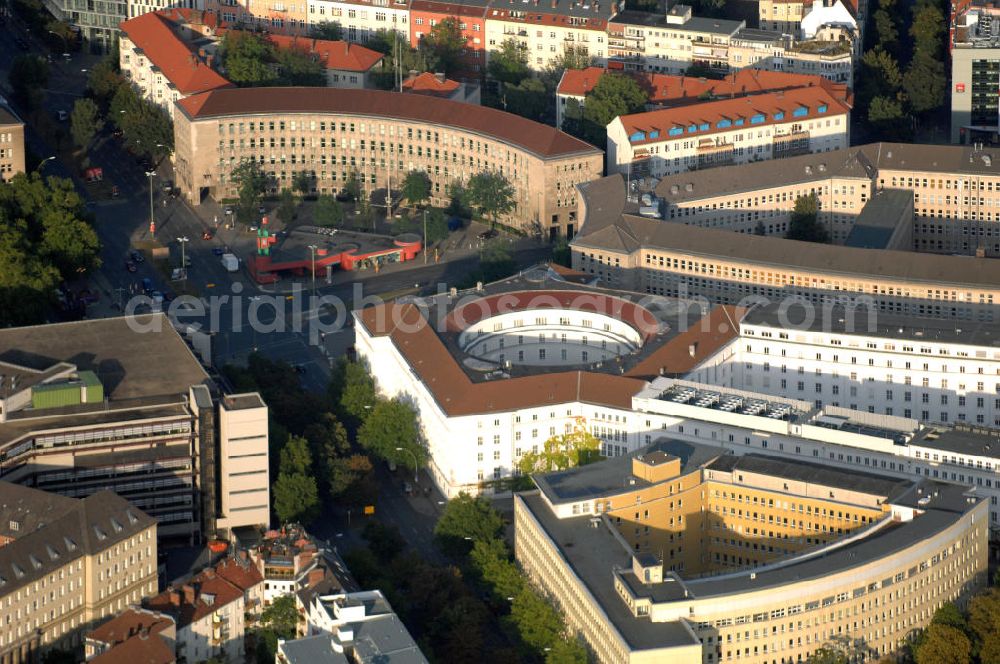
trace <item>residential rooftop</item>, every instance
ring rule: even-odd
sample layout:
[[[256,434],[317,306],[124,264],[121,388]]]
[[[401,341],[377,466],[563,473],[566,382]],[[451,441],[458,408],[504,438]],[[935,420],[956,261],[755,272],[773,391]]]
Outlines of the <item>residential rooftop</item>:
[[[901,225],[912,226],[913,216],[914,193],[910,190],[898,189],[885,189],[877,192],[863,207],[844,242],[845,246],[860,248],[885,249],[889,246],[891,239]]]
[[[182,99],[177,102],[178,107],[191,120],[247,115],[304,114],[319,115],[323,114],[354,115],[359,117],[390,118],[464,130],[519,147],[541,158],[547,158],[600,153],[598,149],[553,127],[495,109],[427,96],[416,97],[402,93],[374,90],[294,87],[277,88],[254,88],[222,89]]]
[[[173,23],[166,12],[149,12],[120,23],[119,28],[145,56],[183,96],[233,86],[230,82],[217,72],[194,51],[173,29]]]
[[[327,634],[319,634],[293,640],[279,641],[277,659],[282,664],[347,664],[351,661],[345,656],[341,647],[335,643],[333,638]]]
[[[738,32],[745,25],[745,21],[693,16],[682,23],[668,22],[666,13],[656,13],[633,10],[625,10],[610,19],[609,23],[663,28],[672,31],[725,35],[730,36]]]

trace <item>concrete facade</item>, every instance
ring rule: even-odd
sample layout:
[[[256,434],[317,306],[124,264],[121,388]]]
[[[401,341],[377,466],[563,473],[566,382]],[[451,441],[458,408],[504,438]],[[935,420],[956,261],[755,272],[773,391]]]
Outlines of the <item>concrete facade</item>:
[[[25,137],[24,133],[25,125],[10,109],[0,105],[0,182],[8,181],[19,173],[25,172]]]

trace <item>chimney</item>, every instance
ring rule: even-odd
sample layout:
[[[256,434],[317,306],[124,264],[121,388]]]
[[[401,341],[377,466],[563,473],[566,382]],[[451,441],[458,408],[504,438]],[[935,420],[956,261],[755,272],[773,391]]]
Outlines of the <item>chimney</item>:
[[[551,0],[551,8],[555,9],[558,5],[558,0]]]
[[[213,68],[214,56],[212,55],[207,55],[205,58],[205,63],[209,68]]]
[[[689,355],[693,358],[696,356],[698,344],[699,343],[695,342],[689,345],[688,350]]]
[[[195,600],[196,592],[194,587],[188,584],[182,585],[183,599],[184,603],[189,604],[194,604]]]
[[[446,77],[445,73],[441,72],[436,72],[435,74],[435,78],[436,78],[438,82],[443,83],[446,81]]]

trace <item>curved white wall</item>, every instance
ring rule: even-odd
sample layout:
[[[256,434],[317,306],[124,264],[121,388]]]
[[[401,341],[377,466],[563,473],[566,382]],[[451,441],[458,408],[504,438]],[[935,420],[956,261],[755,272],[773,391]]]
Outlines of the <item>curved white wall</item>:
[[[496,363],[510,362],[517,365],[544,366],[574,365],[601,362],[634,352],[642,345],[642,338],[637,330],[625,322],[600,313],[565,309],[539,309],[499,314],[475,323],[463,331],[459,337],[459,346],[471,356]]]

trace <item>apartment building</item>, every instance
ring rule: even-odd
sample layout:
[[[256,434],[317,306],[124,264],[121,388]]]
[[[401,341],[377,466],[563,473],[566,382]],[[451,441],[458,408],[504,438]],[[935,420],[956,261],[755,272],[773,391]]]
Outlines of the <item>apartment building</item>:
[[[604,169],[601,151],[551,127],[493,109],[428,97],[382,91],[293,88],[217,90],[179,102],[175,123],[176,179],[191,203],[198,204],[206,192],[217,198],[233,195],[228,173],[245,158],[256,159],[268,176],[270,191],[289,186],[295,171],[312,172],[319,193],[336,192],[355,174],[361,180],[366,195],[377,188],[397,186],[411,169],[426,171],[432,183],[431,202],[446,204],[449,184],[487,170],[503,174],[515,189],[516,208],[502,221],[522,230],[553,237],[576,232],[576,184],[590,180]]]
[[[835,90],[826,84],[729,99],[709,101],[694,105],[657,110],[616,117],[607,127],[608,170],[626,175],[662,177],[666,175],[727,165],[741,164],[844,149],[849,145],[851,97],[844,89]]]
[[[84,47],[95,53],[110,53],[117,38],[120,23],[128,18],[128,0],[94,0],[93,2],[81,3],[74,0],[44,0],[43,5],[55,18],[78,28],[80,37],[84,42]]]
[[[391,30],[399,33],[402,38],[409,39],[409,26],[410,0],[308,0],[309,23],[313,25],[331,22],[339,24],[343,31],[343,38],[348,41],[364,44],[379,30]]]
[[[427,664],[427,660],[380,590],[373,590],[315,596],[311,604],[306,608],[307,636],[296,641],[283,642],[289,652],[309,644],[321,643],[346,656],[345,660],[359,664],[376,664],[389,661],[403,661],[414,664]]]
[[[222,396],[164,314],[154,314],[1,330],[0,340],[0,479],[72,497],[82,497],[110,488],[158,521],[160,538],[192,543],[238,526],[267,525],[269,504],[266,407],[256,394]]]
[[[319,583],[327,577],[328,572],[323,551],[301,526],[290,524],[279,530],[266,531],[262,542],[248,551],[249,558],[264,578],[263,593],[263,601],[265,606],[282,596],[296,594]]]
[[[764,70],[801,74],[818,75],[835,82],[852,86],[856,46],[846,42],[815,40],[798,41],[791,36],[776,32],[757,29],[743,28],[730,39],[728,53],[730,69],[739,69],[749,67]]]
[[[588,58],[591,63],[602,65],[606,62],[608,54],[607,42],[609,21],[619,8],[616,2],[579,3],[573,0],[549,0],[526,7],[511,0],[500,0],[489,5],[485,24],[487,53],[499,50],[505,40],[514,40],[524,48],[531,68],[541,70],[557,63],[566,53]]]
[[[308,0],[223,0],[201,0],[200,8],[217,16],[231,27],[288,35],[309,36],[311,22],[308,7]]]
[[[922,480],[901,480],[880,474],[848,472],[803,461],[778,460],[757,454],[738,455],[722,447],[665,439],[633,455],[534,478],[539,490],[515,495],[515,555],[528,574],[558,604],[571,629],[581,634],[599,661],[614,663],[668,661],[685,663],[803,661],[840,633],[863,640],[875,658],[891,653],[931,619],[935,609],[947,602],[963,603],[986,582],[988,552],[985,501],[967,488]]]
[[[629,69],[639,69],[670,74],[684,74],[690,66],[698,64],[722,71],[728,70],[728,51],[730,40],[745,26],[746,22],[693,16],[691,6],[679,4],[673,6],[664,14],[625,10],[612,17],[608,24],[608,60]]]
[[[990,152],[971,148],[890,144],[875,144],[842,151],[708,171],[696,178],[684,173],[661,179],[654,192],[657,214],[667,221],[691,225],[679,234],[667,224],[639,216],[639,206],[626,197],[624,181],[609,178],[582,186],[584,225],[574,244],[574,267],[600,277],[613,286],[645,290],[650,293],[716,297],[733,304],[744,298],[799,296],[816,301],[870,298],[877,310],[919,316],[992,320],[997,281],[992,262],[980,257],[997,255],[1000,248],[993,191],[997,186]],[[892,189],[913,193],[913,249],[923,253],[810,244],[790,244],[784,239],[756,236],[757,232],[781,234],[796,197],[815,194],[820,202],[821,216],[836,239],[845,241],[866,206],[878,192]],[[621,232],[644,241],[625,245],[611,237]]]
[[[828,85],[823,77],[781,73],[750,69],[731,72],[721,80],[638,71],[618,72],[631,76],[649,96],[647,110],[696,105],[704,102],[807,87]],[[561,127],[571,100],[581,109],[587,96],[609,70],[601,67],[590,67],[583,69],[565,69],[556,90],[557,116],[557,126]],[[827,88],[848,99],[846,90],[842,87]]]
[[[982,2],[960,3],[952,18],[950,49],[951,63],[951,142],[964,144],[995,143],[1000,126],[1000,26],[1000,11],[991,4]]]
[[[157,591],[157,521],[110,491],[99,491],[80,500],[6,482],[0,482],[0,615],[0,663],[15,664],[37,661],[40,654],[50,647],[75,650],[83,645],[82,630]]]
[[[336,41],[315,39],[308,37],[281,35],[267,35],[268,41],[279,49],[294,49],[309,55],[313,61],[321,63],[326,72],[326,86],[337,88],[360,88],[373,87],[372,74],[382,61],[382,54],[355,43],[347,41]]]
[[[10,181],[16,174],[25,172],[25,153],[24,122],[8,107],[0,102],[0,182]]]
[[[163,108],[172,118],[175,101],[191,95],[214,89],[233,87],[231,83],[213,68],[214,55],[206,53],[206,47],[215,53],[214,35],[216,27],[213,15],[173,9],[167,11],[146,13],[120,23],[119,64],[123,76],[132,83],[141,96]]]
[[[171,616],[176,622],[176,658],[181,661],[198,662],[218,657],[233,661],[243,661],[245,654],[245,635],[246,617],[262,610],[263,579],[255,566],[247,560],[237,557],[227,559],[216,566],[206,569],[182,584],[170,587],[159,595],[146,599],[143,603],[144,608]]]
[[[122,662],[132,662],[146,664],[173,664],[176,660],[175,650],[176,642],[176,624],[172,616],[138,608],[128,608],[87,634],[85,645],[85,658],[88,663],[99,664],[114,664]]]
[[[435,0],[410,0],[409,42],[411,47],[418,47],[422,38],[430,33],[434,26],[447,19],[456,19],[462,36],[466,39],[465,47],[462,51],[460,65],[469,78],[475,78],[485,69],[486,59],[486,19],[490,0],[463,0],[459,2],[447,2]]]
[[[758,12],[759,16],[758,25],[762,29],[780,32],[785,34],[798,35],[800,31],[800,26],[805,16],[811,12],[814,4],[812,0],[761,0],[758,4]]]

